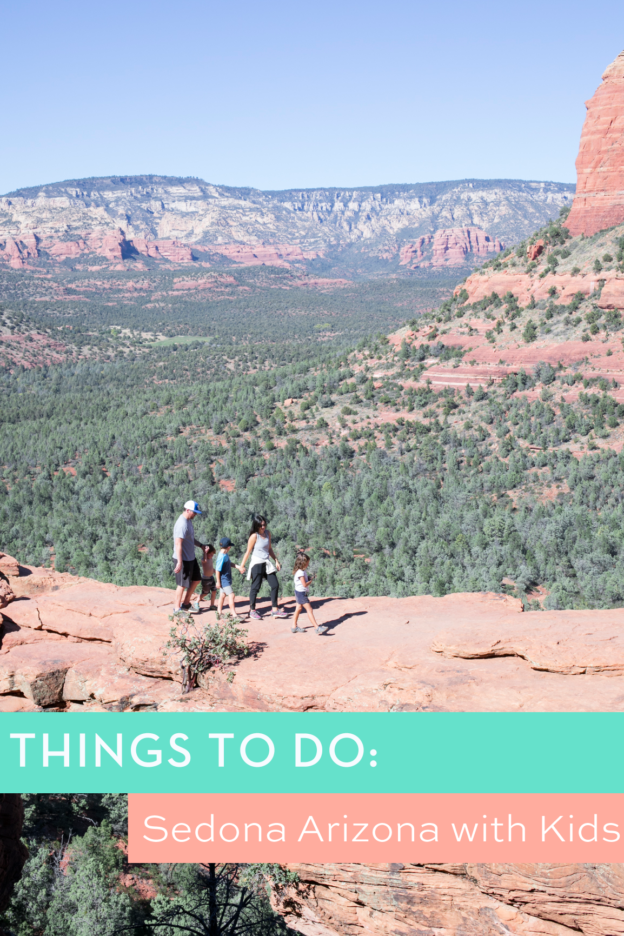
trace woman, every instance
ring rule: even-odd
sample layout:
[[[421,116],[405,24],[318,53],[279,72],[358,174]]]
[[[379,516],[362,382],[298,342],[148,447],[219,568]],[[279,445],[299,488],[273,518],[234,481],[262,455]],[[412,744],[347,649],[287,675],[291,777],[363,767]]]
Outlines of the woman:
[[[264,579],[268,581],[271,591],[272,617],[286,618],[287,614],[279,609],[278,603],[279,587],[276,571],[280,571],[281,566],[272,548],[270,533],[267,528],[266,519],[260,515],[253,515],[252,520],[252,527],[245,555],[239,568],[240,573],[244,575],[247,561],[251,557],[247,580],[251,579],[250,600],[250,619],[260,620],[261,616],[255,609],[257,596]]]

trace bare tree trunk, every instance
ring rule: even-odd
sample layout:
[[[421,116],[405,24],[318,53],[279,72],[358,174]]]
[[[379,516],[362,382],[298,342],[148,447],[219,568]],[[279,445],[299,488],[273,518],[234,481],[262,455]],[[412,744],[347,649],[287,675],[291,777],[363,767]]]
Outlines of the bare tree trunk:
[[[209,936],[219,936],[217,905],[217,889],[216,864],[210,862],[209,866]]]

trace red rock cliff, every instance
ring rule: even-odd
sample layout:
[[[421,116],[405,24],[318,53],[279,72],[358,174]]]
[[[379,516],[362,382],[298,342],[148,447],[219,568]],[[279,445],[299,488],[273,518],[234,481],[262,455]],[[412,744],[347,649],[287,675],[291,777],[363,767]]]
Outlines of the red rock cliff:
[[[577,174],[577,187],[572,209],[566,224],[573,235],[584,234],[591,235],[601,230],[624,222],[624,51],[603,73],[603,82],[587,105],[587,115],[582,131],[579,152],[576,162]]]
[[[405,864],[367,865],[330,863],[323,865],[289,865],[299,875],[300,883],[283,896],[277,907],[289,925],[305,936],[440,936],[503,936],[614,936],[624,933],[624,876],[622,865],[486,864],[425,865]]]

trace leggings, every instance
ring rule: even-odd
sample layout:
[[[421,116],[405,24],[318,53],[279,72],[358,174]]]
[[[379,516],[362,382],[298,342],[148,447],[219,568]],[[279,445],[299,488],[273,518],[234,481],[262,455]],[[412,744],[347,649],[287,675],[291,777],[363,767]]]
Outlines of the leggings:
[[[266,568],[266,563],[257,563],[251,570],[250,606],[251,610],[255,610],[256,599],[264,579],[267,580],[271,590],[271,603],[273,608],[278,607],[279,582],[276,573],[274,572],[267,575]]]

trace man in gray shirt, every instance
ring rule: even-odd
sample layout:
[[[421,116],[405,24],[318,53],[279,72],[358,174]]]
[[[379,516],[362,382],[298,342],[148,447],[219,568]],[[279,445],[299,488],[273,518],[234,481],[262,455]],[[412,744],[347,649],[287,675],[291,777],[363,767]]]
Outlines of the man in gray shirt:
[[[201,579],[201,575],[195,554],[195,546],[205,550],[205,546],[196,539],[192,521],[195,516],[202,513],[197,503],[193,501],[186,501],[183,512],[175,522],[173,533],[174,547],[173,557],[176,582],[176,590],[174,615],[191,606],[191,599]],[[199,610],[199,604],[193,610]]]

